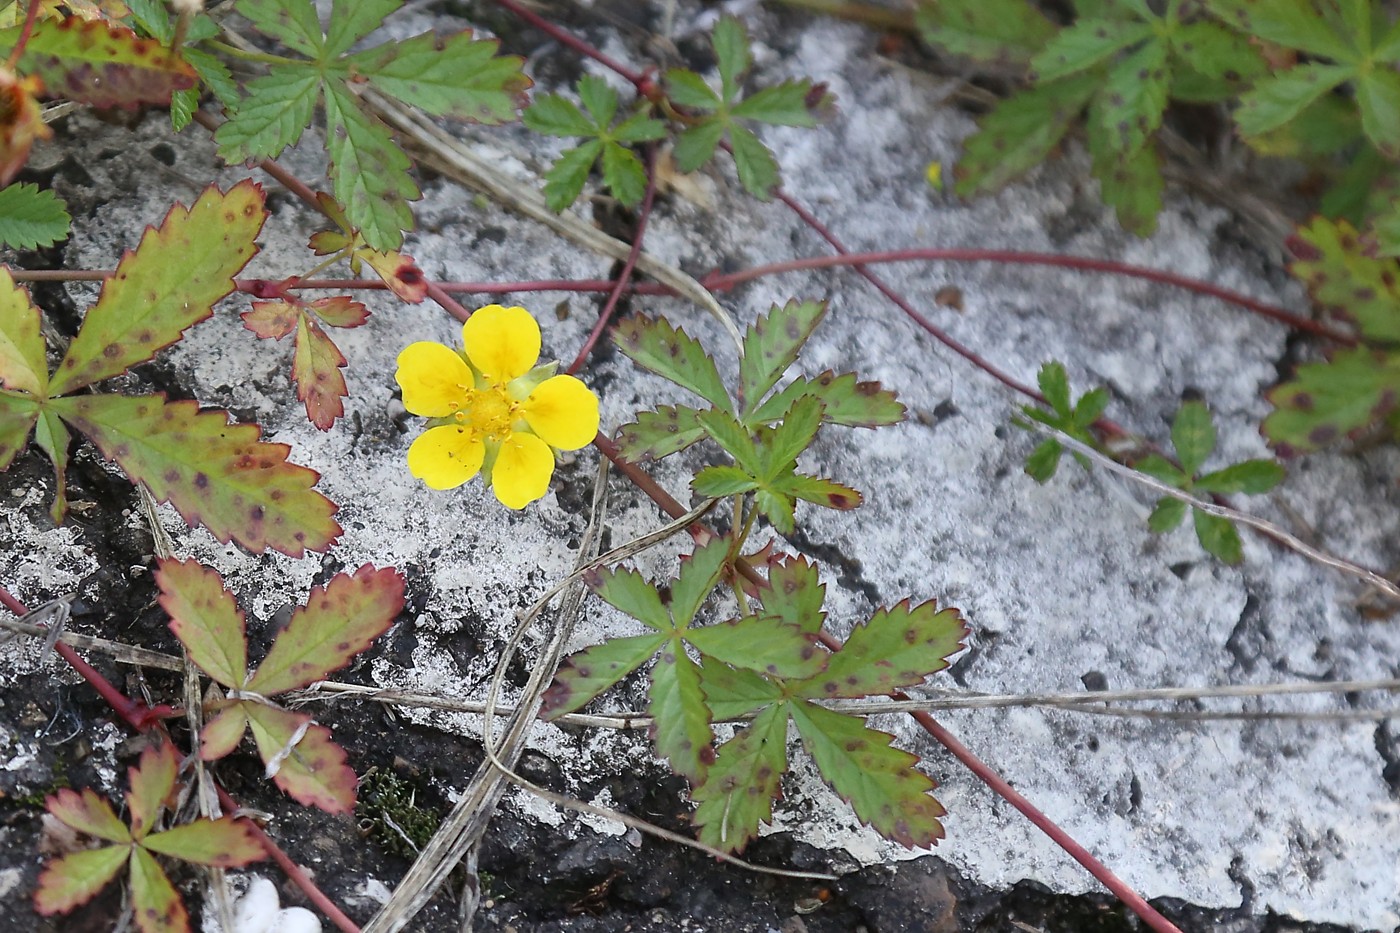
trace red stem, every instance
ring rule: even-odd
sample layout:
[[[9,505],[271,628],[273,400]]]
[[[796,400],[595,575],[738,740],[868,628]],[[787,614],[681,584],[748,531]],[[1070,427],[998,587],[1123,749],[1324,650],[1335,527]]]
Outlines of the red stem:
[[[27,8],[26,17],[21,33],[8,59],[7,67],[13,70],[16,66],[33,32],[40,6],[39,0],[30,0]]]
[[[633,69],[607,55],[581,38],[546,20],[513,0],[494,0],[497,4],[521,20],[542,31],[561,44],[597,61],[632,83],[640,94],[645,94],[650,83],[644,74]]]
[[[646,164],[647,181],[644,198],[639,212],[631,248],[614,286],[595,324],[577,355],[566,371],[572,375],[580,369],[597,343],[610,320],[621,296],[630,281],[637,262],[640,256],[648,218],[653,206],[656,185],[655,172],[655,146],[649,146]]]

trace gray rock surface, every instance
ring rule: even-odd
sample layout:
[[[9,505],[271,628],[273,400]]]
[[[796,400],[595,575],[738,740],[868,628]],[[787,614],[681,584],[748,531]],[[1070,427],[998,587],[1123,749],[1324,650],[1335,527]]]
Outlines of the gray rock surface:
[[[854,371],[898,391],[913,417],[882,432],[829,430],[806,466],[863,490],[867,504],[850,515],[800,509],[801,537],[777,545],[821,561],[837,632],[906,596],[960,607],[972,627],[971,649],[931,685],[997,693],[1284,682],[1395,676],[1400,639],[1394,622],[1362,619],[1358,584],[1246,534],[1245,564],[1230,570],[1202,553],[1188,529],[1157,538],[1145,528],[1151,497],[1102,473],[1068,464],[1043,488],[1020,471],[1034,439],[1008,426],[1019,399],[944,350],[850,271],[768,277],[720,299],[742,325],[787,297],[828,297],[832,309],[800,367]],[[1400,747],[1376,722],[1172,721],[1030,709],[952,712],[940,717],[952,731],[1141,893],[1371,929],[1400,925],[1400,812],[1393,773]],[[431,304],[409,307],[372,293],[368,325],[335,335],[350,362],[347,419],[325,434],[308,425],[286,379],[290,350],[244,331],[233,299],[163,358],[179,383],[203,402],[246,414],[323,476],[321,489],[342,506],[334,566],[397,565],[414,573],[411,663],[383,656],[371,663],[374,682],[479,699],[516,612],[571,569],[597,455],[589,449],[567,460],[545,500],[521,514],[508,513],[475,483],[455,493],[434,493],[409,477],[403,457],[420,424],[396,404],[396,350],[416,339],[458,342],[459,326]],[[1078,150],[1000,196],[965,205],[929,190],[923,172],[931,159],[951,165],[972,120],[942,100],[946,83],[873,54],[874,36],[855,26],[746,9],[754,18],[760,81],[805,75],[830,83],[842,113],[823,131],[769,131],[789,188],[855,250],[926,246],[984,246],[1105,256],[1162,267],[1302,308],[1301,292],[1241,241],[1227,211],[1171,192],[1158,235],[1143,242],[1123,234],[1096,201]],[[879,272],[956,337],[1026,382],[1047,359],[1063,360],[1076,387],[1108,384],[1115,418],[1162,442],[1183,393],[1201,392],[1217,417],[1220,463],[1267,453],[1257,430],[1285,348],[1285,330],[1218,302],[1137,281],[1010,266],[912,264],[884,267]],[[213,149],[197,129],[175,139],[154,116],[130,132],[76,117],[69,144],[94,181],[90,215],[78,218],[66,258],[73,268],[108,268],[173,197],[189,202],[209,175]],[[605,277],[611,265],[441,179],[431,179],[407,251],[438,281]],[[940,854],[976,881],[997,887],[1032,878],[1069,894],[1096,888],[1076,864],[903,718],[879,721],[927,759],[949,813]],[[1241,503],[1278,521],[1295,512],[1325,547],[1376,568],[1395,564],[1397,454],[1391,448],[1303,459],[1276,496]],[[665,198],[650,221],[647,249],[694,274],[828,252],[783,205],[754,203],[725,169],[696,180],[713,204]],[[50,527],[17,507],[52,500],[52,481],[33,471],[0,476],[0,582],[32,605],[68,593],[99,566],[80,526]],[[162,516],[180,551],[214,564],[259,619],[302,597],[323,563],[245,554],[190,529],[167,507]],[[802,840],[874,862],[907,856],[861,827],[804,763],[796,768],[777,822]],[[538,726],[533,742],[575,788],[620,769],[655,767],[638,737]],[[683,397],[616,354],[602,354],[587,377],[601,393],[605,431],[643,407]],[[280,196],[250,274],[273,277],[304,272],[313,262],[304,246],[317,218]],[[512,295],[541,318],[547,356],[572,358],[596,316],[595,296]],[[510,130],[471,133],[484,154],[524,176],[540,170],[557,146]],[[658,526],[658,509],[614,476],[610,531],[613,544]],[[631,306],[682,324],[734,368],[723,331],[681,300],[643,299]],[[1351,698],[1316,695],[1255,701],[1206,701],[1210,710],[1347,711]],[[577,648],[631,627],[612,608],[590,599],[575,638]],[[32,645],[0,645],[0,689],[36,668]],[[515,793],[506,806],[569,831],[580,821]],[[412,721],[475,736],[473,716],[407,711]],[[667,459],[652,472],[684,501],[688,464]],[[0,768],[22,766],[26,736],[0,736]],[[315,177],[320,156],[312,145],[284,160],[305,177]],[[637,561],[649,575],[674,570],[674,546]],[[933,293],[951,283],[964,292],[964,311],[934,306]],[[682,4],[674,38],[685,39],[703,24]],[[178,154],[168,168],[148,154],[165,142]],[[633,35],[608,49],[636,61]],[[215,174],[226,185],[248,174],[236,167]],[[635,684],[616,705],[639,706]],[[92,289],[70,288],[82,308]]]

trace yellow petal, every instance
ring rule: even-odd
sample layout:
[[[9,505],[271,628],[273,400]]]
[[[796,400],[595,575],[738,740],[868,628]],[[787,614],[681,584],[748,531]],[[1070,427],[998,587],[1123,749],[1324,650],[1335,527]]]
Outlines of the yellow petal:
[[[463,337],[468,357],[476,368],[493,383],[502,384],[523,375],[533,368],[539,357],[541,346],[541,332],[535,319],[524,308],[490,305],[475,311],[463,326]]]
[[[455,488],[469,481],[479,472],[484,458],[485,447],[482,441],[475,439],[469,429],[451,425],[430,428],[414,441],[408,452],[408,464],[412,475],[423,480],[430,488],[442,490]]]
[[[576,450],[588,445],[596,436],[599,425],[599,404],[597,396],[578,379],[568,375],[557,375],[540,384],[522,404],[521,409],[531,429],[549,445],[565,450]]]
[[[503,441],[492,471],[492,486],[499,501],[510,508],[518,510],[543,496],[547,490],[554,466],[554,455],[546,443],[533,435],[525,433],[516,433]]]
[[[398,355],[396,378],[402,390],[403,404],[410,413],[427,417],[446,417],[465,407],[467,394],[475,382],[468,366],[455,351],[445,345],[427,341],[412,343]]]

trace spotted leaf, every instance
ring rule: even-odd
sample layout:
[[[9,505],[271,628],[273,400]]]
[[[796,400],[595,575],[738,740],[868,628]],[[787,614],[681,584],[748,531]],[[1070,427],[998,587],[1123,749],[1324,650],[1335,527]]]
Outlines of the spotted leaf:
[[[186,61],[154,40],[140,38],[131,30],[118,24],[74,17],[59,21],[41,20],[36,25],[16,64],[20,72],[41,78],[48,93],[98,107],[124,106],[132,109],[141,104],[169,104],[173,93],[195,86],[196,72]],[[8,53],[19,39],[20,27],[0,32],[0,51]]]
[[[240,867],[264,858],[268,855],[246,820],[223,817],[216,820],[200,819],[148,837],[143,842],[144,847],[152,851],[199,864],[223,868]]]
[[[330,813],[351,813],[354,808],[357,779],[354,770],[347,765],[345,751],[332,740],[328,729],[312,722],[310,716],[258,703],[245,703],[251,728],[260,756],[267,767],[267,773],[278,787],[302,804],[317,807]]]
[[[40,875],[34,897],[34,909],[43,916],[69,912],[90,900],[115,878],[128,861],[129,846],[109,846],[76,852],[49,861]]]
[[[1261,429],[1272,445],[1282,452],[1309,451],[1357,434],[1395,408],[1400,398],[1400,354],[1376,352],[1365,348],[1338,350],[1326,362],[1307,364],[1299,367],[1293,380],[1271,390],[1266,396],[1275,409],[1264,419]]]
[[[227,688],[242,689],[247,676],[247,651],[244,614],[216,571],[193,560],[162,559],[158,563],[155,578],[160,591],[159,603],[170,618],[169,626],[192,660],[204,673]]]
[[[840,650],[832,655],[823,674],[806,682],[802,689],[803,695],[816,698],[850,698],[891,693],[898,689],[919,684],[929,675],[947,667],[949,657],[966,647],[963,642],[969,630],[956,609],[938,610],[932,600],[914,607],[906,600],[889,609],[878,609],[867,623],[855,626]]]
[[[142,933],[188,933],[190,927],[188,913],[179,895],[151,853],[140,847],[131,850],[130,863],[130,882],[132,909],[137,927]]]
[[[348,388],[341,370],[347,365],[347,361],[336,345],[317,322],[302,314],[297,324],[292,371],[292,377],[297,387],[298,398],[304,403],[308,418],[319,430],[328,431],[344,413],[343,399],[348,396]]]
[[[678,637],[663,645],[657,664],[652,668],[648,710],[653,719],[651,737],[658,753],[667,760],[673,770],[694,784],[703,782],[708,765],[714,760],[713,733],[710,714],[700,682],[699,669],[684,651]]]
[[[728,395],[714,362],[706,353],[700,343],[682,330],[674,328],[665,320],[637,316],[623,320],[616,329],[614,339],[619,349],[637,364],[697,394],[718,408],[727,410],[731,407]]]
[[[667,639],[662,633],[613,639],[573,654],[560,669],[554,682],[544,694],[541,716],[549,721],[580,708],[636,669],[655,653]]]
[[[686,630],[685,639],[702,653],[731,665],[785,678],[803,678],[812,676],[822,669],[829,653],[817,643],[816,636],[773,616],[751,616],[747,618],[704,627],[693,627]]]
[[[773,802],[781,793],[780,780],[787,767],[786,748],[787,714],[785,704],[777,704],[761,712],[748,727],[720,746],[703,784],[693,790],[691,796],[698,806],[693,820],[700,829],[700,841],[724,851],[737,851],[758,834],[759,824],[771,820]]]
[[[618,431],[617,440],[622,456],[634,462],[660,459],[687,448],[705,436],[705,430],[696,419],[697,410],[687,406],[671,406],[661,405],[654,411],[638,412],[636,422],[624,425]]]
[[[740,383],[739,394],[744,414],[749,414],[795,360],[801,349],[826,314],[826,302],[804,301],[791,301],[782,306],[774,305],[770,312],[748,328],[743,338],[743,355],[740,365]]]

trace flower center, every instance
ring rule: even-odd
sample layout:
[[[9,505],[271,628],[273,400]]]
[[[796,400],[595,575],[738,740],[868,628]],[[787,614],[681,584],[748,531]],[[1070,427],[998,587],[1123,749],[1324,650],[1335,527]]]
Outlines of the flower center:
[[[510,398],[503,386],[494,386],[471,392],[468,398],[465,414],[470,421],[474,430],[487,438],[495,440],[503,440],[510,436],[513,424],[517,418],[518,403]],[[463,413],[459,413],[458,419],[462,420]]]

